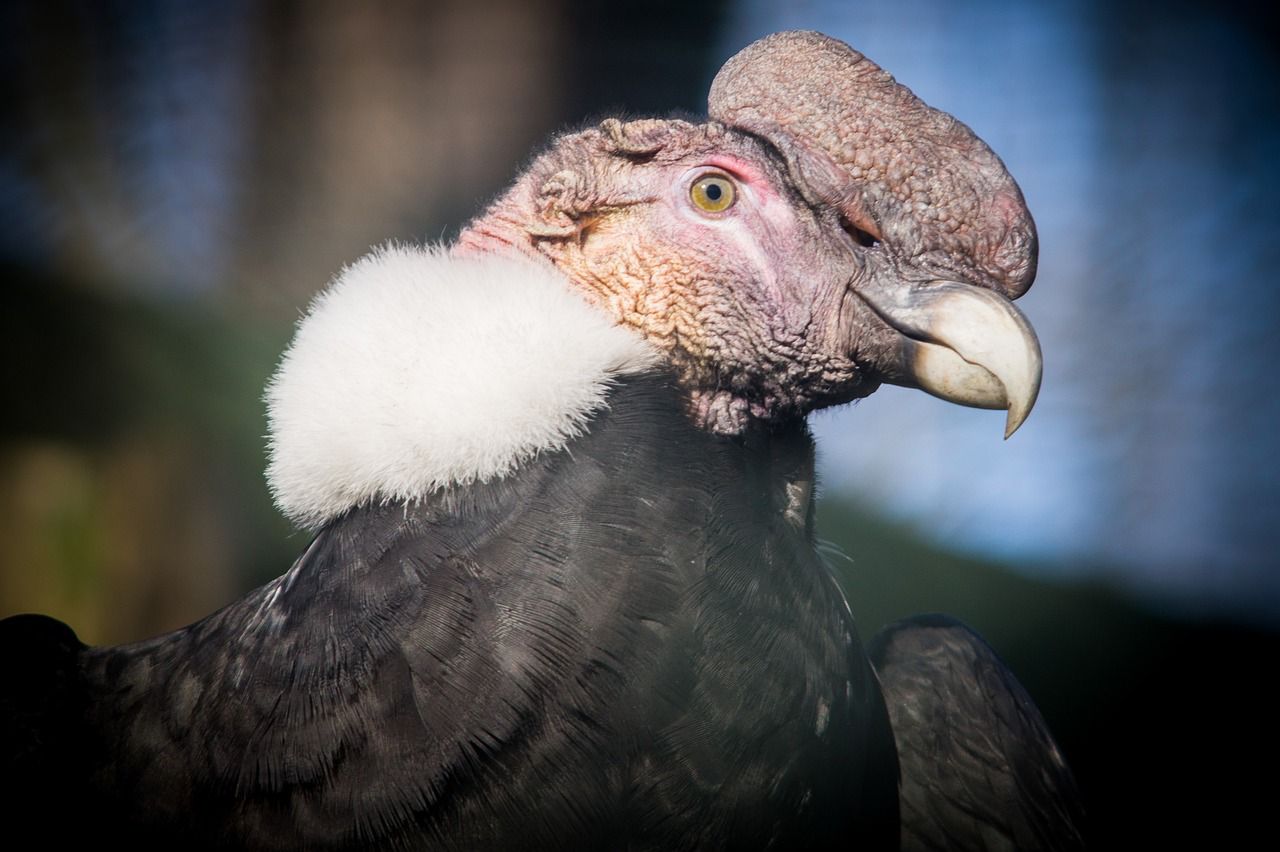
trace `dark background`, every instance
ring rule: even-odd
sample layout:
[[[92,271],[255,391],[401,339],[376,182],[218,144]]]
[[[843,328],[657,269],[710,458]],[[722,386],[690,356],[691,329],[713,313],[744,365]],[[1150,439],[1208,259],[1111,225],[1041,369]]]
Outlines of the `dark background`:
[[[834,557],[865,635],[912,611],[949,611],[976,625],[1021,676],[1059,736],[1083,786],[1098,848],[1245,843],[1266,828],[1271,803],[1280,593],[1280,457],[1276,451],[1280,219],[1275,194],[1280,135],[1275,27],[1251,4],[1131,3],[589,3],[583,2],[157,3],[11,3],[0,11],[0,258],[6,298],[0,317],[0,615],[39,610],[69,621],[87,642],[131,641],[191,622],[284,570],[307,541],[273,510],[262,478],[265,419],[260,393],[301,309],[336,271],[378,242],[446,240],[510,180],[550,134],[608,114],[702,113],[707,85],[723,59],[763,32],[801,25],[845,38],[933,103],[969,123],[1007,160],[1041,226],[1041,279],[1023,303],[1046,349],[1045,389],[1033,418],[1008,444],[999,441],[1001,417],[890,390],[817,422],[826,482],[820,531],[848,557]]]

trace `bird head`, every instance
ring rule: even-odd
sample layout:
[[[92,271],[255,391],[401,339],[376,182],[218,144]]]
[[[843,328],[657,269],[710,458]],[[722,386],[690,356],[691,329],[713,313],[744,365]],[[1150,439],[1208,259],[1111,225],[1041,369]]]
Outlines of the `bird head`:
[[[928,105],[843,42],[813,32],[785,32],[755,42],[725,63],[711,86],[708,122],[613,119],[556,140],[496,203],[462,232],[454,252],[464,255],[506,250],[552,263],[591,302],[620,324],[633,328],[664,354],[688,394],[690,413],[701,426],[722,434],[738,433],[751,421],[778,421],[868,395],[883,382],[917,387],[955,403],[1008,410],[1006,436],[1026,419],[1038,391],[1042,359],[1034,331],[1011,301],[1026,291],[1036,274],[1036,233],[1020,191],[998,157],[962,123]]]

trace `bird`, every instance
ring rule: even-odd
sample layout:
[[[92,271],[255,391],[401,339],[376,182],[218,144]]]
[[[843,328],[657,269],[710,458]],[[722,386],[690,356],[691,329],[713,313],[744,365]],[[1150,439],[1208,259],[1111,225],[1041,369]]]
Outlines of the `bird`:
[[[269,485],[282,512],[315,535],[286,573],[206,618],[167,635],[116,647],[86,647],[67,624],[31,613],[0,621],[0,756],[11,837],[205,849],[1081,849],[1083,814],[1069,767],[1033,702],[992,649],[962,622],[935,614],[892,624],[865,646],[814,533],[814,450],[807,414],[871,395],[883,382],[918,388],[951,402],[1006,411],[1006,436],[1027,418],[1039,389],[1042,356],[1031,324],[1013,304],[1036,277],[1036,229],[1018,186],[997,156],[966,125],[928,106],[850,45],[813,31],[767,35],[730,58],[711,84],[707,119],[613,118],[561,135],[448,246],[384,245],[344,269],[309,308],[269,385]]]

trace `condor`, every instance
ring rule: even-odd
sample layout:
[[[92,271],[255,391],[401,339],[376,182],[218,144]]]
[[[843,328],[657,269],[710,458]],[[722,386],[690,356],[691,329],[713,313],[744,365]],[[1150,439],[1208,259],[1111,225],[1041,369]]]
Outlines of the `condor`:
[[[843,42],[797,31],[763,38],[730,60],[711,86],[709,121],[613,120],[560,138],[449,248],[386,247],[347,268],[310,309],[270,386],[270,484],[282,510],[316,536],[286,574],[206,619],[168,635],[124,647],[85,648],[64,624],[22,615],[0,625],[6,828],[33,836],[180,848],[509,850],[576,849],[1077,848],[1080,810],[1068,770],[1031,701],[989,648],[963,625],[935,616],[892,626],[864,650],[842,595],[814,547],[809,411],[869,395],[883,382],[914,386],[954,402],[1006,410],[1009,434],[1026,418],[1039,388],[1040,353],[1032,328],[1012,303],[1033,281],[1037,238],[1019,190],[997,157],[961,123],[929,107]]]

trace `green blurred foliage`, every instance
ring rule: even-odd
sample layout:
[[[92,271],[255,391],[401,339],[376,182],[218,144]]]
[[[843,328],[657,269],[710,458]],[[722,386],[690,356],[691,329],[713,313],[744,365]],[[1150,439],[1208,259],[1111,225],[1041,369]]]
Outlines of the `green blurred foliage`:
[[[0,614],[38,609],[68,621],[90,642],[127,642],[192,621],[286,568],[301,542],[273,509],[262,475],[265,464],[265,411],[261,390],[289,336],[288,324],[233,315],[208,302],[148,300],[21,269],[6,269],[7,309],[0,313],[0,338],[5,368],[0,377],[0,393],[14,403],[0,430]]]

